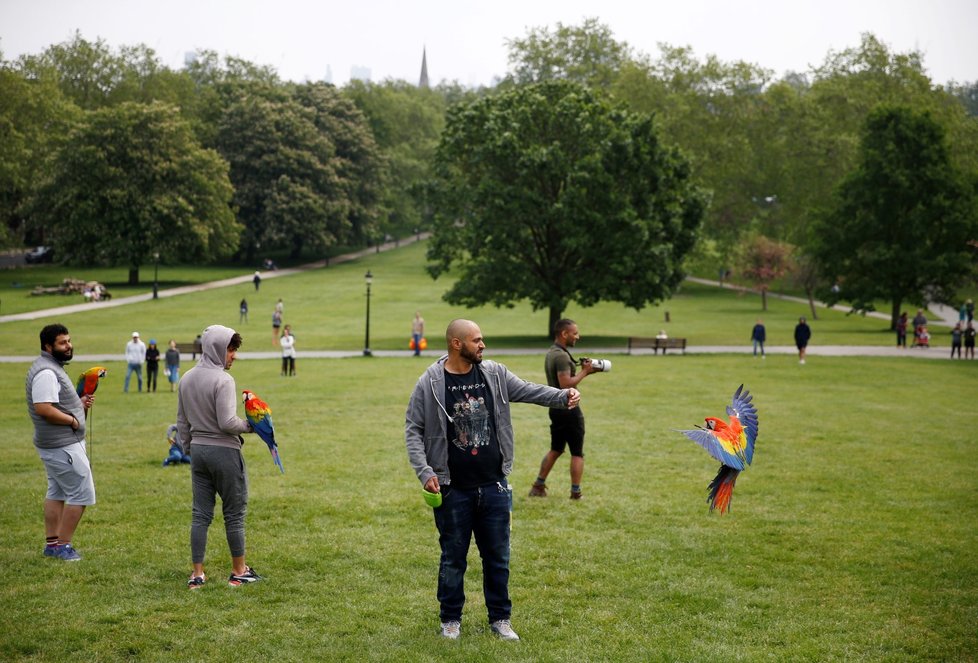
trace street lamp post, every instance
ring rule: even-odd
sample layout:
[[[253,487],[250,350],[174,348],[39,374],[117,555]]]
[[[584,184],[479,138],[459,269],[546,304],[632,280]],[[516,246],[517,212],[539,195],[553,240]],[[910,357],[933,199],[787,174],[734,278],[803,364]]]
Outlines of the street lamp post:
[[[372,278],[373,278],[371,272],[369,271],[365,274],[366,290],[366,316],[365,339],[363,354],[365,356],[372,356],[372,353],[370,349],[370,302]]]
[[[153,255],[154,259],[154,273],[153,296],[153,300],[158,299],[158,271],[159,253],[155,251]]]

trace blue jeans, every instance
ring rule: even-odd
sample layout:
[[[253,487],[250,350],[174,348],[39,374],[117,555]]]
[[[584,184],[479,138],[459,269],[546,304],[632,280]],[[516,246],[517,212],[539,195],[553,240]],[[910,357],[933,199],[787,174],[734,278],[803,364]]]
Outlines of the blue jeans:
[[[760,347],[761,354],[764,355],[764,342],[755,339],[753,342],[753,353],[755,356],[757,355],[758,347]]]
[[[412,336],[414,343],[414,355],[419,356],[421,352],[421,346],[420,346],[422,335],[417,333],[413,333]]]
[[[441,550],[437,596],[440,603],[440,617],[442,622],[461,621],[464,602],[464,576],[467,566],[467,554],[473,533],[482,559],[484,597],[490,622],[510,618],[512,606],[508,591],[510,548],[511,493],[504,479],[500,482],[470,489],[458,489],[443,485],[443,504],[434,510],[435,523],[438,530]]]
[[[142,390],[142,364],[131,364],[127,364],[127,370],[124,383],[124,392],[128,392],[131,376],[134,371],[136,373],[139,392]]]

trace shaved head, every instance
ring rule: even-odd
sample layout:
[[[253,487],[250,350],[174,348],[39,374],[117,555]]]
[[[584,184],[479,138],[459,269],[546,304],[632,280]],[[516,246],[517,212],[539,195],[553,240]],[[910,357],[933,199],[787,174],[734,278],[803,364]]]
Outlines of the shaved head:
[[[470,336],[473,329],[478,330],[478,325],[471,320],[463,319],[455,319],[449,323],[446,333],[446,343],[450,349],[453,339],[458,339],[464,341]]]
[[[467,373],[472,365],[479,364],[482,360],[482,352],[485,346],[480,328],[475,322],[465,319],[456,319],[451,322],[447,328],[446,335],[448,358],[446,369],[454,373]]]

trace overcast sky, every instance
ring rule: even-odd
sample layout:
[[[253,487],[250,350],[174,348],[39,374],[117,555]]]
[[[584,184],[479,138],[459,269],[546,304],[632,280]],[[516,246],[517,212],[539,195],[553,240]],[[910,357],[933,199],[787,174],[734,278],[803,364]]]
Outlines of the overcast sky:
[[[712,53],[725,61],[744,60],[772,70],[779,76],[786,71],[804,71],[823,62],[828,51],[858,46],[862,32],[872,32],[895,52],[922,51],[926,68],[934,83],[978,81],[978,0],[628,0],[583,1],[579,0],[414,0],[191,0],[0,0],[0,50],[8,61],[70,39],[77,29],[86,40],[104,39],[111,47],[144,44],[155,50],[161,61],[172,68],[182,68],[185,53],[205,49],[274,67],[282,78],[298,81],[326,79],[328,70],[337,86],[348,82],[353,66],[367,67],[374,82],[389,78],[418,81],[423,46],[427,48],[430,81],[455,80],[465,85],[489,85],[508,70],[506,40],[525,36],[528,28],[578,24],[592,16],[611,28],[617,39],[650,56],[658,56],[658,43],[692,47],[699,58]]]

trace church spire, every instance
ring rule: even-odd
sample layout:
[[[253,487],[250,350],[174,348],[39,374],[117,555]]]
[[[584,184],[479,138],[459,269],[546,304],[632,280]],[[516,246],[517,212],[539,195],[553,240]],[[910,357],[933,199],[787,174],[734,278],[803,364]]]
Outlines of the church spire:
[[[427,68],[426,55],[426,47],[423,47],[423,54],[420,78],[419,83],[419,88],[428,89],[429,87],[429,80]]]

